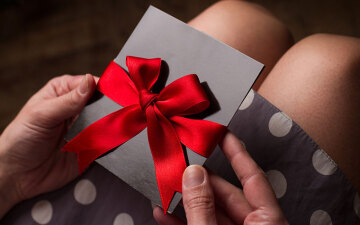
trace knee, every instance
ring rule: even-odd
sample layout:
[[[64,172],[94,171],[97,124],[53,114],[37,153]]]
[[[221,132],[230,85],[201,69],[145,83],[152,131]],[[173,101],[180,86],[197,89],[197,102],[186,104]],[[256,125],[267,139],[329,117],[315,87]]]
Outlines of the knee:
[[[256,3],[249,2],[240,0],[223,0],[215,3],[208,9],[221,14],[225,18],[227,17],[232,19],[232,22],[240,18],[243,20],[245,19],[250,21],[251,19],[255,19],[255,21],[259,23],[261,21],[280,30],[281,30],[285,33],[289,33],[284,23],[279,20],[268,10],[262,6]],[[248,18],[248,19],[244,17],[245,14]]]
[[[272,37],[281,40],[281,42],[292,43],[293,39],[291,34],[286,25],[272,14],[269,10],[258,4],[244,1],[236,0],[229,0],[225,1],[219,1],[212,6],[219,11],[227,14],[229,19],[230,20],[226,22],[234,22],[238,23],[243,21],[246,23],[253,25],[253,29],[258,31],[263,32]],[[247,32],[246,30],[240,29],[243,27],[239,26],[237,31],[241,33]],[[259,38],[258,36],[253,38]]]
[[[290,32],[283,22],[278,19],[269,11],[263,7],[257,4],[238,0],[223,0],[215,3],[206,10],[200,15],[207,18],[209,22],[208,26],[215,27],[225,33],[230,32],[235,35],[231,35],[235,41],[242,41],[242,37],[252,38],[254,43],[259,42],[263,46],[269,46],[268,50],[271,48],[275,49],[280,47],[284,51],[290,47],[293,43],[293,38]],[[192,25],[193,20],[189,23]]]
[[[352,75],[350,76],[360,75],[360,39],[352,37],[328,34],[315,34],[301,40],[289,50],[290,54],[294,56],[293,58],[301,64],[322,71],[323,76],[343,76],[347,74]]]

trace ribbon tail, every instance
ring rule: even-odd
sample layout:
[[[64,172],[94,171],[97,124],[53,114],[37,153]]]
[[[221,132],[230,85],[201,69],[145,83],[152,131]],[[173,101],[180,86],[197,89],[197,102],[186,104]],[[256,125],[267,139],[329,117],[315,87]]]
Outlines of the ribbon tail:
[[[151,105],[146,109],[146,113],[148,128],[148,138],[155,166],[155,171],[164,213],[166,214],[167,210],[175,192],[176,191],[181,193],[182,189],[182,175],[186,167],[185,159],[182,146],[174,128],[169,121],[159,110],[155,105]]]
[[[181,142],[182,143],[193,151],[203,156],[208,158],[218,143],[223,137],[227,131],[227,127],[220,124],[209,121],[204,120],[190,119],[178,116],[172,116],[170,120]]]
[[[62,149],[62,151],[72,152],[78,154],[78,159],[79,173],[81,174],[94,160],[108,151],[124,143],[136,135],[146,127],[146,118],[139,105],[132,105],[114,112],[106,116],[87,127],[80,133],[67,143]]]

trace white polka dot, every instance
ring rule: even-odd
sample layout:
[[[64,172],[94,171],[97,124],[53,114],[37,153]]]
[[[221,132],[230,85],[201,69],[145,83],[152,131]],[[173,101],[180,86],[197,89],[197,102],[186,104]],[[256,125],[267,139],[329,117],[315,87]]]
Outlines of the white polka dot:
[[[281,112],[277,112],[270,118],[269,125],[269,129],[271,134],[277,137],[283,137],[287,135],[291,129],[292,125],[292,121],[285,113]]]
[[[316,210],[311,216],[310,221],[310,225],[332,225],[332,221],[330,215],[326,212],[322,210]]]
[[[337,169],[337,165],[331,159],[323,150],[319,149],[313,153],[312,160],[313,165],[317,172],[318,172],[323,175],[332,175]]]
[[[282,197],[286,193],[287,187],[287,182],[285,177],[280,171],[276,170],[269,170],[266,174],[269,181],[274,191],[276,196],[278,199]]]
[[[51,219],[53,214],[53,210],[52,206],[50,202],[46,200],[40,200],[42,201],[38,201],[32,208],[31,213],[33,220],[39,224],[45,224],[49,223]]]
[[[113,225],[134,225],[133,219],[132,218],[129,214],[125,213],[122,213],[118,214],[115,218],[114,223],[113,221]]]
[[[360,200],[359,195],[357,192],[354,199],[354,207],[355,213],[356,213],[359,218],[360,216]]]
[[[248,108],[252,103],[254,98],[254,91],[251,89],[248,93],[247,95],[241,104],[239,108],[239,110],[243,110]]]
[[[76,185],[74,191],[74,197],[77,202],[84,205],[87,205],[91,203],[95,200],[96,196],[96,190],[95,186],[90,180],[86,179],[81,179]]]

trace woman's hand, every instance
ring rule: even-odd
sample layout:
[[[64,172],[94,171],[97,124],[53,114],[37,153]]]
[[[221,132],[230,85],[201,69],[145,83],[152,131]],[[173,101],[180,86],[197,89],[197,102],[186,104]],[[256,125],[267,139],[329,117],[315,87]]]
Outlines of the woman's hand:
[[[76,155],[72,153],[61,152],[60,150],[64,143],[63,139],[64,135],[73,119],[82,109],[91,96],[96,86],[93,75],[86,75],[72,76],[66,75],[52,79],[39,91],[33,96],[29,100],[17,116],[4,131],[0,138],[0,218],[15,204],[20,201],[34,196],[43,193],[59,188],[75,178],[78,174],[77,169]]]
[[[251,158],[240,141],[232,134],[232,133],[228,132],[223,140],[221,146],[226,156],[230,162],[235,172],[243,187],[242,190],[236,187],[217,176],[213,174],[208,174],[205,169],[199,166],[189,166],[185,171],[183,177],[183,204],[185,209],[187,221],[189,225],[242,224],[283,225],[288,224],[278,204],[277,200],[269,183],[264,173]],[[168,224],[177,225],[185,224],[173,215],[164,215],[162,210],[158,206],[154,210],[154,216],[158,223],[162,225]]]

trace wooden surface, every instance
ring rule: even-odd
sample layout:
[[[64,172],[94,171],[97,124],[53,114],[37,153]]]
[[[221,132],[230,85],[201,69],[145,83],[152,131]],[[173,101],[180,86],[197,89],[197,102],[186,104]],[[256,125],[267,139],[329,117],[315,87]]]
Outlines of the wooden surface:
[[[53,77],[64,74],[78,74],[91,73],[99,76],[107,65],[117,54],[146,10],[149,4],[153,5],[183,21],[188,21],[214,2],[214,0],[158,0],[154,1],[136,0],[130,1],[102,0],[34,0],[30,1],[10,0],[2,0],[0,4],[0,132],[6,127],[29,97]],[[297,40],[316,32],[329,32],[360,37],[360,1],[351,0],[339,1],[311,1],[253,0],[267,8],[287,24]]]

